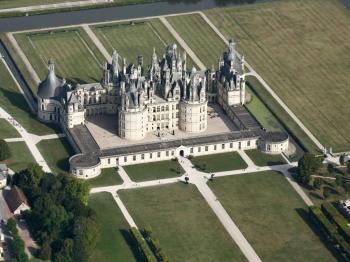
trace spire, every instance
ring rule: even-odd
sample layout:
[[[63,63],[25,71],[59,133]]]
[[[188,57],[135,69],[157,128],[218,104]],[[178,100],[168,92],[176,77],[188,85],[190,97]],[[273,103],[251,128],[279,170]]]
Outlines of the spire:
[[[54,63],[53,59],[50,58],[48,62],[48,74],[51,75],[55,75],[55,72]]]
[[[157,63],[157,59],[158,60],[155,47],[153,47],[152,61],[153,63]]]

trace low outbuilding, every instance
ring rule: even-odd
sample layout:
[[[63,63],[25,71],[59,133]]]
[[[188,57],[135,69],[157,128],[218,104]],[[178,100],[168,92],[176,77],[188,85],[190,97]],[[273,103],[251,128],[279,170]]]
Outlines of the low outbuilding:
[[[4,194],[5,198],[6,201],[10,210],[14,215],[18,215],[22,212],[30,209],[30,207],[26,198],[23,192],[19,187],[15,186],[14,186]]]

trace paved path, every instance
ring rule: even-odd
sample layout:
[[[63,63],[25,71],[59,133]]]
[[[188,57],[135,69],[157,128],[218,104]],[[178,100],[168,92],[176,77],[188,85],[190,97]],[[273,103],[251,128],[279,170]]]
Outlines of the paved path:
[[[248,169],[250,167],[255,167],[255,164],[254,163],[246,153],[244,150],[238,150],[238,152],[241,157],[246,163],[248,165]]]
[[[6,35],[18,55],[19,55],[23,62],[25,66],[35,83],[38,84],[41,82],[39,77],[34,69],[26,56],[21,48],[18,44],[15,38],[12,33],[7,33]]]
[[[18,89],[25,99],[32,112],[36,112],[36,108],[34,106],[32,102],[32,100],[29,100],[31,99],[27,97],[27,93],[25,93],[12,72],[5,60],[3,56],[2,57],[0,53],[0,59],[1,61],[4,65]]]
[[[107,61],[111,61],[112,60],[111,56],[108,52],[104,46],[95,34],[87,24],[82,25],[82,26],[84,30],[90,38],[94,43],[101,53],[105,58]]]
[[[261,261],[261,260],[254,250],[253,248],[245,238],[239,229],[233,221],[213,192],[211,190],[207,184],[207,180],[208,174],[200,172],[194,168],[192,163],[186,158],[180,157],[179,161],[182,167],[185,171],[189,179],[189,183],[194,184],[202,195],[218,218],[229,234],[249,261]]]
[[[199,67],[201,70],[205,70],[206,68],[206,67],[192,50],[181,37],[166,19],[164,16],[162,16],[158,18],[160,19],[160,20],[170,32],[173,36],[175,38],[185,51],[191,58]]]
[[[324,147],[319,141],[311,132],[299,119],[289,108],[282,100],[273,90],[264,80],[252,67],[247,61],[245,61],[245,65],[248,69],[250,71],[247,75],[251,75],[257,78],[259,81],[264,87],[280,105],[290,116],[298,125],[309,137],[316,145],[322,152],[324,148]],[[228,45],[228,41],[223,35],[216,27],[207,17],[203,12],[199,12],[202,17],[208,24],[219,37]]]
[[[45,172],[51,172],[51,170],[47,164],[45,160],[36,146],[33,139],[33,136],[24,129],[17,121],[12,118],[10,114],[8,114],[1,106],[0,109],[0,117],[1,117],[7,120],[17,131],[20,134],[27,146],[34,158],[37,163],[38,164],[42,167]]]
[[[76,7],[80,7],[99,4],[104,3],[113,2],[113,0],[85,0],[83,1],[65,2],[53,4],[37,5],[21,7],[12,8],[0,9],[0,14],[3,13],[7,13],[20,12],[25,13],[35,11],[49,10],[56,9],[69,8]]]

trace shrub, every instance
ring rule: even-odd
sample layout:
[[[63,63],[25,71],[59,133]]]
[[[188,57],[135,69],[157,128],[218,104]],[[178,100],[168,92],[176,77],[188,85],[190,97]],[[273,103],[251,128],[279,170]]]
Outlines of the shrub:
[[[319,189],[320,189],[322,184],[323,184],[323,179],[318,177],[314,179],[313,184],[314,188]]]
[[[331,193],[331,189],[328,187],[324,187],[323,194],[323,196],[326,200],[329,196],[330,198]]]
[[[130,227],[130,232],[138,246],[138,248],[144,258],[147,262],[155,262],[155,261],[151,253],[142,237],[142,236],[138,229],[134,227]]]
[[[6,141],[2,139],[0,141],[0,161],[2,161],[10,158],[11,156],[11,152],[9,147]]]
[[[8,218],[7,224],[7,228],[10,232],[12,234],[17,234],[18,232],[18,230],[16,226],[16,222],[14,218],[10,218],[9,220]]]

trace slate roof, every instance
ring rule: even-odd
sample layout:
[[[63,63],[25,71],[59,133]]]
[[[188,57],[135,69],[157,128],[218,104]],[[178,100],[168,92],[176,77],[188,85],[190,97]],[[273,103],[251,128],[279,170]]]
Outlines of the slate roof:
[[[11,211],[11,212],[15,212],[21,204],[25,203],[28,207],[29,206],[26,198],[23,192],[19,187],[15,186],[5,194],[5,198],[8,205]]]

